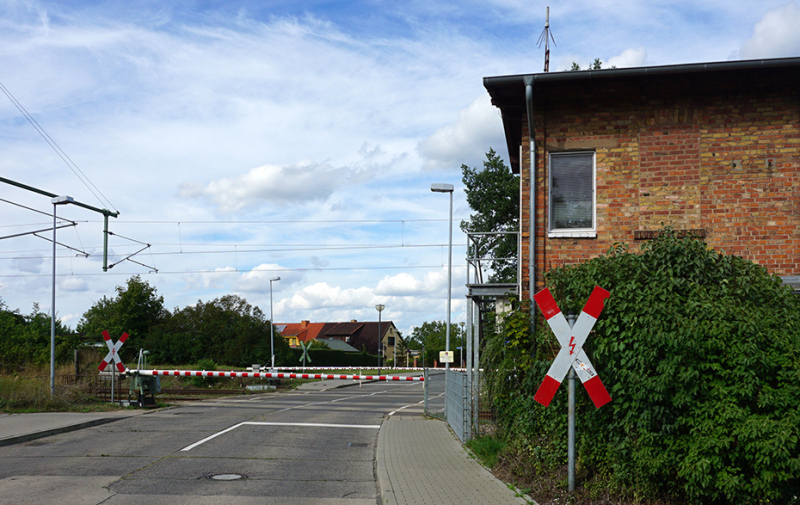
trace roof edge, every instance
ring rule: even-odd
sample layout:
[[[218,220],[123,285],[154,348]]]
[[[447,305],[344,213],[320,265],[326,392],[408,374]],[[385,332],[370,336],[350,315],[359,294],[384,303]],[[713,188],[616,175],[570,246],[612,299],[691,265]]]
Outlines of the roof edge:
[[[521,74],[491,77],[484,77],[484,87],[512,84],[523,84],[527,78],[533,83],[540,82],[582,80],[605,78],[677,74],[715,71],[738,70],[800,66],[800,57],[745,60],[718,62],[682,64],[657,66],[618,68],[577,71],[566,71],[547,73]]]

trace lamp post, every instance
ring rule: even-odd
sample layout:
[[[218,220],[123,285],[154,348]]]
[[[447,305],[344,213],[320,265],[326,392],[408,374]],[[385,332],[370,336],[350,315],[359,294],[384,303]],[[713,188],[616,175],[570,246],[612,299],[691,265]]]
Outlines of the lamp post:
[[[56,236],[57,222],[56,211],[57,205],[61,205],[74,203],[74,199],[69,196],[57,196],[50,199],[53,206],[53,254],[52,277],[52,301],[51,324],[50,355],[50,392],[52,397],[55,392],[55,349],[56,293]]]
[[[379,313],[378,330],[378,349],[379,363],[378,374],[380,377],[381,367],[381,349],[382,345],[381,324],[381,314],[385,307],[383,304],[377,304],[375,307]]]
[[[450,197],[449,220],[448,265],[448,292],[447,305],[446,328],[446,337],[445,350],[449,352],[450,348],[450,331],[451,309],[452,279],[452,225],[453,203],[453,198],[454,186],[450,184],[439,183],[435,183],[431,185],[431,192],[449,193]],[[449,369],[449,363],[445,363],[446,373]]]
[[[280,277],[270,278],[270,326],[271,348],[271,369],[275,368],[274,341],[274,327],[273,304],[273,281],[279,281]]]

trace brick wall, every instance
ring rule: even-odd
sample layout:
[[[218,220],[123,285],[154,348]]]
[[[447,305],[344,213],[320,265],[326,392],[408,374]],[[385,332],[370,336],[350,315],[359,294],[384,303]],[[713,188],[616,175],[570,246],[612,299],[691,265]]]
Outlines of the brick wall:
[[[583,261],[604,253],[616,243],[626,243],[635,251],[641,243],[635,232],[656,231],[664,224],[679,230],[703,230],[707,245],[755,261],[781,276],[800,276],[800,100],[795,88],[779,78],[759,79],[757,73],[749,77],[729,75],[730,79],[699,76],[623,79],[600,82],[568,82],[540,90],[534,104],[534,124],[537,149],[536,208],[536,289],[543,286],[542,273],[556,266]],[[596,151],[597,238],[547,238],[547,170],[548,152],[587,149]],[[521,180],[523,195],[523,287],[529,286],[530,162],[527,122],[523,117]]]

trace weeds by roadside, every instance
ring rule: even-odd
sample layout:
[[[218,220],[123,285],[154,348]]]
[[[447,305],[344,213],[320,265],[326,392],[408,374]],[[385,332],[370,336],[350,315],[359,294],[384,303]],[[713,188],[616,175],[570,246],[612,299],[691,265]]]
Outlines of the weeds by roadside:
[[[56,384],[55,391],[51,396],[49,377],[49,370],[29,367],[23,371],[0,375],[0,411],[8,413],[53,412],[85,412],[117,410],[121,407],[99,400],[85,391],[80,384],[68,385]],[[70,367],[66,366],[56,371],[58,375],[67,375]]]

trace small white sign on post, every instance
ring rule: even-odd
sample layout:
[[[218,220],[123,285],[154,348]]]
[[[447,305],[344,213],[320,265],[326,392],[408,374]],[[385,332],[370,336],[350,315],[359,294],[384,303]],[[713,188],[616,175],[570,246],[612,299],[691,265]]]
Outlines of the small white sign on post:
[[[453,363],[454,352],[450,351],[440,351],[439,355],[439,359],[440,363]]]

